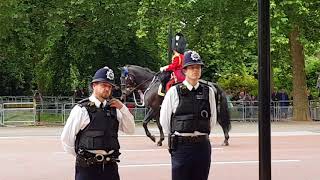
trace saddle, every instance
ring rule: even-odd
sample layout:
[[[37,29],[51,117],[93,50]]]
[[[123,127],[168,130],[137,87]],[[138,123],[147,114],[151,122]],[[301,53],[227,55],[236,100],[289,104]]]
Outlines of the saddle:
[[[162,82],[159,86],[158,91],[158,95],[161,96],[165,96],[166,92],[173,86],[181,82],[176,82],[176,79],[171,79],[166,83],[164,83]],[[165,84],[165,86],[163,85]]]
[[[158,91],[158,95],[161,96],[165,96],[166,92],[170,89],[170,87],[176,84],[177,84],[174,79],[169,80],[167,83],[162,83],[159,85]],[[163,85],[165,84],[165,86]]]

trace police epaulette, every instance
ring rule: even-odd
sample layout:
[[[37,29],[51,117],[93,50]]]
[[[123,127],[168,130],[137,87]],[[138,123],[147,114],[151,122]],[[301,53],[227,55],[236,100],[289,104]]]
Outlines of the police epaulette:
[[[178,83],[173,83],[172,86],[180,86],[180,88],[182,84],[182,86],[185,85],[181,82],[176,82]]]
[[[200,78],[199,83],[202,84],[209,86],[213,86],[212,82],[201,79]]]
[[[220,93],[218,92],[221,92],[222,89],[221,88],[217,83],[215,83],[208,81],[200,79],[199,82],[201,84],[203,84],[212,88],[216,95]]]
[[[88,106],[89,104],[87,103],[91,103],[90,102],[89,98],[85,98],[85,99],[78,101],[77,104],[81,107]]]

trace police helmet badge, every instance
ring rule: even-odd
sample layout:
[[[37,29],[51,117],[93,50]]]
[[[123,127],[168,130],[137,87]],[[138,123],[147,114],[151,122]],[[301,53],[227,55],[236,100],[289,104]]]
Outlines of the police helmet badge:
[[[93,81],[92,79],[91,83],[96,82],[106,82],[112,85],[113,86],[117,86],[114,83],[114,75],[113,70],[106,66],[96,71],[95,75],[93,77]]]
[[[194,61],[199,61],[201,59],[200,56],[197,52],[193,51],[192,51],[191,55],[191,59]]]
[[[109,80],[114,80],[114,75],[113,70],[107,67],[105,67],[103,68],[107,69],[106,76]]]
[[[192,51],[190,50],[184,53],[184,63],[183,68],[185,68],[190,65],[198,64],[202,66],[204,66],[204,64],[201,59],[200,55],[195,51]]]

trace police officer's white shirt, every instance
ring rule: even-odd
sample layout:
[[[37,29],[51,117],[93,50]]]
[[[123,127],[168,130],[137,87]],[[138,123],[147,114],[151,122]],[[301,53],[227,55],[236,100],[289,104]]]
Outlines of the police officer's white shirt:
[[[171,115],[176,112],[176,110],[179,104],[179,98],[177,90],[175,86],[172,86],[166,94],[163,101],[161,106],[160,117],[160,123],[162,126],[165,133],[170,133],[170,129]],[[216,123],[217,118],[216,107],[216,103],[214,94],[214,90],[210,87],[209,88],[209,99],[211,114],[210,123],[211,121],[211,129],[213,128]],[[174,134],[182,136],[189,136],[206,135],[206,133],[204,133],[197,131],[192,132],[194,133],[184,133],[174,132]],[[191,92],[192,88],[198,89],[199,85],[199,81],[194,87],[192,85],[185,80],[182,82]]]
[[[61,140],[63,147],[65,151],[74,155],[76,155],[75,148],[75,142],[76,136],[79,131],[84,129],[90,122],[90,118],[88,112],[85,107],[81,107],[77,104],[71,111],[71,112],[64,127],[63,131],[61,135]],[[129,134],[133,134],[135,129],[134,117],[133,116],[125,105],[120,110],[116,108],[117,115],[117,119],[119,122],[119,130],[120,130],[125,133]],[[101,102],[94,96],[93,95],[89,97],[90,101],[95,103],[96,107],[100,107]],[[105,100],[103,103],[103,107],[106,105],[107,101]]]

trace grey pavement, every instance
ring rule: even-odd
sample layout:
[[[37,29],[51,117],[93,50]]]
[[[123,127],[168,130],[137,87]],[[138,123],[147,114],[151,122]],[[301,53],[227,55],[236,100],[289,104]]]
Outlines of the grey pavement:
[[[280,121],[278,122],[272,122],[271,127],[272,135],[291,135],[289,134],[298,135],[306,135],[311,134],[320,135],[320,121],[300,122],[302,121]],[[33,136],[58,136],[62,133],[63,126],[28,126],[24,127],[0,127],[0,137],[10,137]],[[242,122],[232,121],[232,128],[230,132],[230,136],[254,136],[258,135],[258,122]],[[144,130],[141,123],[136,123],[136,130],[134,135],[139,136],[145,136]],[[223,136],[223,132],[221,127],[217,124],[214,128],[212,132],[212,136]],[[159,135],[158,129],[155,123],[150,123],[148,126],[151,133],[155,135]],[[120,132],[120,135],[124,135],[124,134]]]

